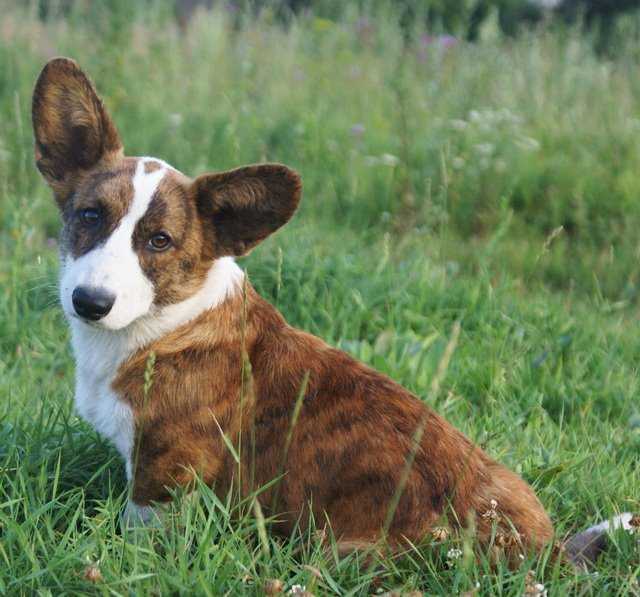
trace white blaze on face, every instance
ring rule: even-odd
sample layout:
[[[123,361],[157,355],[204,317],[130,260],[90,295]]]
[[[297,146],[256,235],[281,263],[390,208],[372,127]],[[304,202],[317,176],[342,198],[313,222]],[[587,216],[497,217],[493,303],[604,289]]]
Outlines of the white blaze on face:
[[[154,298],[153,284],[145,275],[141,268],[138,256],[133,249],[132,238],[137,222],[145,215],[155,191],[167,170],[167,165],[158,160],[149,160],[143,158],[138,161],[133,181],[134,196],[128,211],[106,241],[77,259],[68,256],[63,260],[61,278],[61,301],[66,317],[75,317],[75,312],[72,302],[72,293],[76,287],[101,288],[116,297],[109,314],[97,323],[102,327],[114,330],[123,328],[140,317],[148,313],[152,306]],[[147,160],[162,163],[162,168],[145,174],[145,164]]]

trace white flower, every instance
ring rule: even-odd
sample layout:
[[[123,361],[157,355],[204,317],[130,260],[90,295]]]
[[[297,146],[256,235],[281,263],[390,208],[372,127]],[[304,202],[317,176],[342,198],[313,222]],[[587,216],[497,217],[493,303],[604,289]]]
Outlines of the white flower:
[[[459,156],[457,156],[452,159],[452,165],[454,169],[458,170],[462,169],[465,165],[465,159]]]
[[[462,550],[457,548],[452,548],[448,550],[447,555],[447,559],[450,560],[456,560],[461,558],[463,554]]]
[[[530,597],[547,597],[547,591],[543,583],[536,583],[529,586],[527,592],[524,594]]]
[[[535,139],[531,137],[522,137],[515,142],[522,150],[527,151],[538,151],[540,148],[540,143]]]
[[[183,121],[183,117],[181,113],[170,113],[168,117],[169,122],[172,127],[177,128],[181,125]]]
[[[291,587],[287,594],[290,595],[304,595],[306,592],[306,586],[297,584]]]
[[[525,583],[525,588],[524,592],[523,597],[547,597],[547,591],[543,583],[536,582],[532,571],[529,571],[526,576]]]
[[[451,128],[452,128],[456,130],[463,130],[467,128],[469,123],[465,120],[461,119],[453,119],[449,121]]]
[[[480,143],[482,144],[477,144],[473,147],[480,155],[485,156],[489,156],[493,154],[495,148],[492,143]]]
[[[385,153],[380,156],[380,160],[382,164],[387,166],[394,167],[398,165],[400,161],[399,158],[393,155],[388,153]]]

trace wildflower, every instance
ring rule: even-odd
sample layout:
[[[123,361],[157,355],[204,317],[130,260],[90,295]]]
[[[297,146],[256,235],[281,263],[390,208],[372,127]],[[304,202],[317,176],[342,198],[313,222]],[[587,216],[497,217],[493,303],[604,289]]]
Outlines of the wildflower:
[[[497,510],[498,504],[497,500],[491,498],[490,502],[490,506],[488,510],[482,514],[482,518],[494,521],[498,519],[499,517]]]
[[[445,51],[457,45],[458,41],[454,36],[448,35],[443,35],[438,37],[438,43]]]
[[[360,37],[362,41],[366,42],[370,40],[374,33],[375,29],[373,23],[366,17],[360,17],[355,24],[356,34]]]
[[[484,119],[483,118],[479,111],[475,110],[471,110],[468,115],[468,118],[470,122],[476,123],[480,122]]]
[[[531,137],[520,137],[516,142],[517,146],[521,148],[524,151],[528,151],[532,152],[540,150],[540,143],[535,139]]]
[[[495,542],[497,546],[502,547],[512,547],[516,546],[521,545],[521,537],[520,533],[514,530],[510,530],[512,531],[506,533],[499,530],[496,534]]]
[[[449,530],[445,527],[435,527],[431,532],[432,537],[435,541],[439,542],[444,541],[449,537]]]
[[[287,594],[290,595],[300,597],[310,597],[313,595],[306,590],[306,586],[297,584],[291,587]]]
[[[489,156],[493,154],[495,148],[493,144],[489,143],[481,143],[475,145],[474,148],[480,155],[485,156]]]
[[[356,123],[351,127],[349,131],[352,137],[359,138],[361,138],[364,134],[366,129],[364,125],[361,123]]]
[[[282,593],[284,588],[284,582],[278,579],[268,579],[264,585],[264,593],[267,595],[273,595],[277,594]]]
[[[451,127],[452,128],[456,130],[463,130],[467,128],[469,123],[466,120],[462,119],[450,119],[449,123]]]
[[[100,569],[97,562],[96,564],[91,564],[86,567],[83,575],[84,579],[88,581],[93,583],[97,583],[103,580]]]
[[[457,156],[452,159],[452,165],[454,169],[458,170],[462,169],[465,165],[465,159],[459,156]]]
[[[425,46],[432,45],[434,42],[436,38],[434,36],[427,34],[423,34],[420,38],[420,45]]]
[[[381,155],[380,157],[380,161],[383,165],[393,167],[397,166],[399,162],[399,158],[391,154],[386,153]]]
[[[177,128],[181,125],[183,121],[183,117],[181,113],[170,113],[168,116],[169,123],[172,128]]]
[[[447,555],[447,560],[449,565],[452,566],[455,562],[457,560],[461,558],[463,554],[462,550],[457,548],[452,548],[448,550]]]
[[[523,597],[547,597],[547,591],[543,583],[536,582],[533,572],[529,571],[526,576],[525,581],[525,588],[524,592]]]
[[[507,164],[505,160],[499,159],[497,160],[496,160],[494,165],[496,172],[500,173],[505,172],[507,168]]]
[[[425,34],[420,37],[420,45],[424,47],[437,45],[444,50],[447,50],[457,45],[458,41],[454,36],[448,35],[433,36],[432,35]]]
[[[547,591],[543,583],[533,583],[532,585],[528,585],[525,589],[525,595],[528,597],[547,597]]]

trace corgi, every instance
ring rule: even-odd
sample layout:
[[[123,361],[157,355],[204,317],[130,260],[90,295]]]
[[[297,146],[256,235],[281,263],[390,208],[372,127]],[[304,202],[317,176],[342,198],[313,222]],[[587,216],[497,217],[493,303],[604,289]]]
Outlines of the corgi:
[[[424,540],[444,522],[452,528],[473,527],[480,545],[499,545],[516,555],[543,550],[554,538],[553,524],[532,488],[515,473],[501,465],[402,386],[314,336],[289,326],[281,314],[256,293],[235,261],[289,221],[298,207],[302,192],[300,175],[282,164],[266,163],[190,178],[157,157],[125,157],[120,136],[90,80],[73,60],[57,57],[47,63],[36,82],[32,107],[36,166],[52,190],[63,221],[60,246],[60,302],[70,327],[76,366],[75,405],[80,416],[112,442],[124,460],[131,488],[128,514],[146,522],[176,487],[192,488],[196,475],[224,496],[236,484],[241,493],[264,487],[258,498],[264,512],[278,517],[274,529],[285,534],[311,520],[326,521],[340,546],[386,545],[397,548]],[[591,544],[611,526],[604,523],[589,535]],[[583,541],[574,537],[574,552],[584,551]],[[628,528],[631,517],[617,521]]]

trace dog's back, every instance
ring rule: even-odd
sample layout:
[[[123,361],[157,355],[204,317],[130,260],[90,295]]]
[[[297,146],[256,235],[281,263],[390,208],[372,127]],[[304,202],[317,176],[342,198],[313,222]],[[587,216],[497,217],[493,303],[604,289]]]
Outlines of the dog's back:
[[[385,528],[389,542],[420,541],[439,523],[465,527],[473,517],[480,536],[488,540],[494,527],[522,554],[532,545],[538,548],[552,538],[552,526],[542,506],[526,483],[491,458],[399,384],[314,337],[288,326],[279,313],[247,286],[217,309],[141,351],[120,373],[114,387],[129,400],[142,429],[138,468],[134,483],[134,498],[141,506],[170,496],[163,487],[189,480],[190,467],[225,493],[239,475],[243,491],[266,486],[281,476],[281,480],[259,496],[265,511],[280,515],[283,532],[311,515],[321,524],[328,520],[335,535],[344,542],[375,543]],[[153,388],[144,396],[144,370],[151,350],[156,355]],[[222,430],[241,453],[241,469],[221,437]]]

